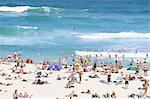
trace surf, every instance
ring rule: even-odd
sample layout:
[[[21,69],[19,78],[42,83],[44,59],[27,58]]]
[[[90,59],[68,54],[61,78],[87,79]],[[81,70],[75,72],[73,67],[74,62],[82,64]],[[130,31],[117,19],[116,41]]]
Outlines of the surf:
[[[29,6],[19,6],[13,7],[5,6],[1,6],[0,9],[1,12],[24,12],[30,9],[32,8]]]
[[[38,27],[26,26],[17,26],[18,29],[38,29]]]
[[[130,32],[121,32],[119,33],[90,33],[86,34],[78,35],[78,38],[85,40],[95,40],[110,39],[138,39],[136,38],[141,39],[150,39],[150,33],[146,33],[142,34],[144,33]]]
[[[33,13],[35,11],[36,13],[36,11],[39,12],[41,11],[46,12],[50,12],[54,11],[59,12],[63,10],[62,8],[49,7],[45,6],[39,7],[25,6],[16,6],[12,7],[8,6],[0,6],[0,12],[15,12],[19,13],[28,12],[32,11]]]

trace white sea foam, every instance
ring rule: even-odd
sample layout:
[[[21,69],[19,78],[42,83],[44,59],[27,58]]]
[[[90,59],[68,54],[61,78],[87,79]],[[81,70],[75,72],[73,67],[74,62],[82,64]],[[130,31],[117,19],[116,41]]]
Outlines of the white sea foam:
[[[39,10],[40,9],[44,11],[45,12],[57,11],[56,12],[58,11],[59,12],[63,10],[61,8],[49,7],[44,6],[40,7],[36,7],[26,6],[18,6],[14,7],[4,6],[0,6],[0,11],[3,12],[18,12],[19,13],[24,12],[30,10]]]
[[[18,29],[38,29],[38,27],[26,26],[17,26]]]
[[[20,6],[12,7],[4,6],[0,6],[0,11],[5,12],[23,12],[28,10],[32,8],[29,6]]]
[[[41,7],[43,8],[45,12],[51,12],[51,9],[48,7]]]
[[[52,12],[52,11],[56,11],[57,12],[58,11],[58,12],[61,12],[63,9],[60,8],[55,8],[55,7],[46,7],[46,6],[41,7],[45,12]],[[39,8],[37,7],[36,8],[40,9],[40,7]],[[35,7],[34,8],[35,8]]]
[[[78,35],[77,37],[81,38],[79,39],[88,40],[94,40],[109,39],[113,39],[116,38],[114,39],[121,38],[119,39],[123,38],[130,39],[139,38],[146,39],[150,39],[150,33],[143,33],[129,32],[122,32],[118,33],[93,33]]]

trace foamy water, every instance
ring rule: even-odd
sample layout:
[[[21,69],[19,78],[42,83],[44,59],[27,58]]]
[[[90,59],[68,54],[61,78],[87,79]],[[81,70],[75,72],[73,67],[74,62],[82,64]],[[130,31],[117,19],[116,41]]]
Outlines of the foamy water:
[[[17,6],[13,7],[7,6],[0,6],[0,11],[3,12],[19,12],[17,13],[25,12],[31,10],[42,10],[46,12],[50,12],[55,10],[56,11],[62,11],[62,9],[61,8],[49,7],[45,6],[39,7],[25,6]]]
[[[136,39],[134,38],[139,39],[150,39],[150,33],[146,33],[142,34],[144,33],[130,32],[121,32],[119,33],[95,33],[87,34],[79,35],[78,37],[84,40],[95,40],[110,39]]]
[[[38,29],[38,27],[26,26],[17,26],[18,29]]]
[[[5,6],[1,6],[0,9],[0,11],[6,12],[4,11],[9,12],[23,12],[28,10],[32,8],[29,6],[21,6],[13,7]]]

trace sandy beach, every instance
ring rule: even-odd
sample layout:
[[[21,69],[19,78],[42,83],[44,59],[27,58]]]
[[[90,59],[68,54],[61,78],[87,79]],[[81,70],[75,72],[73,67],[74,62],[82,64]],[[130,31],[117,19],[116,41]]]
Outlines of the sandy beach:
[[[147,74],[145,77],[143,70],[141,69],[138,74],[134,74],[137,72],[134,70],[127,70],[127,68],[121,68],[116,70],[118,71],[113,73],[113,72],[109,69],[106,70],[106,68],[109,68],[110,64],[106,64],[106,66],[101,66],[97,63],[96,72],[93,68],[94,64],[90,64],[87,66],[81,66],[80,60],[79,59],[77,63],[76,61],[74,66],[68,66],[68,69],[66,66],[59,64],[62,66],[59,71],[58,68],[52,67],[50,71],[48,69],[52,63],[44,65],[43,64],[25,63],[24,62],[23,72],[18,71],[16,71],[21,69],[20,65],[13,71],[14,66],[18,65],[16,64],[18,63],[10,62],[1,62],[0,67],[0,91],[0,99],[13,99],[13,93],[16,89],[18,92],[18,94],[26,92],[28,93],[28,97],[19,97],[19,99],[72,99],[92,99],[92,94],[96,94],[100,97],[95,97],[96,99],[99,98],[104,99],[109,97],[105,97],[105,96],[108,92],[110,94],[109,98],[124,99],[133,98],[129,96],[133,94],[134,94],[134,99],[135,98],[148,99],[150,95],[150,88],[148,84],[148,88],[147,93],[148,94],[144,95],[144,90],[142,89],[138,89],[143,87],[144,82],[145,78],[148,82],[150,79],[150,74],[149,70]],[[122,79],[127,75],[129,75],[134,77],[134,79],[129,80],[129,84],[127,88],[126,87],[124,83],[125,83],[125,79]],[[76,81],[73,81],[73,87],[71,87],[65,88],[67,83],[70,82],[69,77],[74,77]],[[42,81],[46,81],[46,83],[39,84],[37,83],[32,83],[39,78]],[[79,83],[79,73],[81,70],[83,74],[81,83],[80,81]],[[108,73],[111,71],[111,80],[112,81],[108,82]],[[111,97],[111,95],[114,90],[115,94],[115,97]],[[71,76],[74,68],[76,68],[74,73],[76,73]],[[72,91],[76,96],[75,97],[71,95]],[[57,62],[53,62],[55,63],[54,67],[58,65]],[[87,90],[90,90],[90,93],[86,93]],[[86,67],[87,71],[85,73],[84,70]],[[41,73],[38,75],[37,71]],[[116,68],[114,66],[110,68]],[[42,67],[46,65],[46,68]],[[80,58],[81,60],[81,55]],[[89,77],[92,76],[94,77]],[[71,79],[72,82],[72,78]]]

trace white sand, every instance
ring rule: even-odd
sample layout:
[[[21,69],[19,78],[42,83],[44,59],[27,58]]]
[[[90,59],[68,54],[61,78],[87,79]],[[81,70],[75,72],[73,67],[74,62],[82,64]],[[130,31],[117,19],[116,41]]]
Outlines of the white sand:
[[[83,91],[87,91],[89,88],[93,94],[96,93],[98,93],[102,98],[102,94],[111,93],[113,92],[111,91],[115,91],[117,95],[117,99],[128,99],[128,95],[132,94],[133,93],[143,93],[143,91],[142,90],[138,90],[138,87],[142,87],[143,82],[142,82],[138,80],[130,81],[129,88],[127,89],[123,89],[124,84],[120,85],[116,85],[113,83],[108,84],[110,85],[100,83],[99,81],[102,80],[107,80],[107,79],[106,75],[102,75],[99,73],[96,74],[101,78],[91,78],[87,77],[92,73],[84,73],[83,77],[85,77],[82,79],[88,79],[88,81],[83,80],[82,84],[78,84],[78,83],[75,84],[75,88],[68,89],[64,88],[67,82],[67,80],[59,80],[61,81],[56,80],[56,78],[58,74],[62,77],[63,76],[69,76],[69,73],[64,73],[68,70],[62,70],[58,72],[57,71],[53,71],[53,74],[50,74],[48,78],[42,78],[42,80],[46,80],[51,84],[37,85],[33,85],[32,83],[35,78],[35,74],[27,74],[21,75],[28,80],[29,80],[28,82],[24,82],[20,80],[5,80],[6,77],[0,77],[0,82],[11,82],[14,84],[10,86],[8,86],[0,85],[0,89],[3,91],[0,91],[0,99],[12,99],[12,95],[15,89],[16,90],[17,88],[18,92],[24,93],[26,91],[30,94],[32,94],[33,95],[31,99],[56,99],[57,97],[61,99],[70,99],[64,96],[67,95],[68,95],[73,91],[78,94],[78,97],[72,99],[91,99],[91,95],[84,94],[80,93]],[[1,64],[0,66],[0,70],[2,70],[0,73],[5,72],[12,75],[12,77],[17,75],[15,74],[11,74],[11,72],[9,68],[13,66],[15,64],[7,65]],[[35,65],[29,65],[28,63],[26,70],[30,70],[34,71],[34,69]],[[126,71],[125,69],[121,70],[124,71],[125,74],[133,74],[133,71]],[[115,80],[119,74],[112,74],[112,80]],[[78,77],[78,73],[76,76]]]

